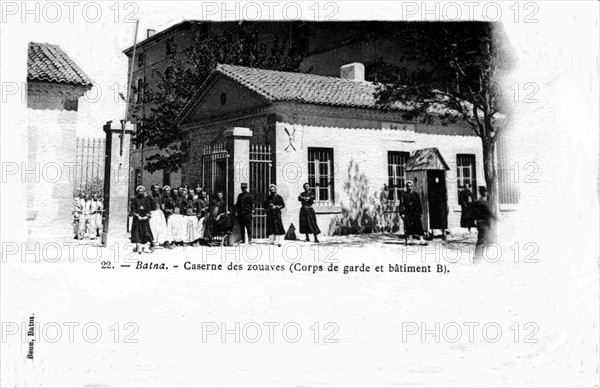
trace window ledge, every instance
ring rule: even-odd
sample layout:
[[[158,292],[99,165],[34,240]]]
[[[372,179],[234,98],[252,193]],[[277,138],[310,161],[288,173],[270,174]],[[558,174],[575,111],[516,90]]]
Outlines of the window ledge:
[[[326,206],[322,205],[318,206],[317,205],[313,206],[313,210],[314,209],[316,214],[336,214],[341,213],[342,209],[343,208],[339,205],[332,205]]]

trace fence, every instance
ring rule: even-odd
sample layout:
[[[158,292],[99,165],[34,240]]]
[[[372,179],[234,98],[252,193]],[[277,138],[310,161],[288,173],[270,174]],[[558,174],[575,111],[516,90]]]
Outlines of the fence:
[[[254,198],[256,208],[254,217],[252,223],[252,238],[267,238],[266,231],[266,213],[263,205],[270,185],[272,181],[272,157],[270,145],[263,145],[251,144],[249,158],[249,189]]]
[[[229,197],[229,189],[228,185],[229,175],[228,163],[227,161],[230,156],[226,149],[224,144],[216,144],[214,145],[207,146],[203,149],[202,162],[202,183],[204,190],[208,193],[211,198],[216,197],[216,192],[221,191],[227,200]],[[229,200],[226,201],[227,210],[229,210]]]
[[[74,181],[74,196],[80,192],[101,194],[103,194],[104,171],[105,155],[105,138],[92,138],[78,137],[76,145],[75,171],[73,175]]]

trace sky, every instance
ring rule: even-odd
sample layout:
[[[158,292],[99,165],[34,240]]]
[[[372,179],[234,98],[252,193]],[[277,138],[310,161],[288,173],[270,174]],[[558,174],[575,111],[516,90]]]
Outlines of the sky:
[[[125,91],[127,80],[127,57],[121,52],[134,43],[135,21],[139,19],[138,42],[146,37],[146,29],[151,28],[159,32],[183,20],[220,20],[247,19],[276,20],[288,19],[321,20],[392,19],[439,21],[468,20],[501,21],[520,60],[520,67],[514,78],[520,73],[535,70],[537,62],[553,58],[552,66],[558,71],[565,66],[574,71],[575,82],[589,83],[591,75],[581,66],[598,63],[593,51],[588,52],[589,58],[571,56],[565,51],[574,35],[594,34],[594,23],[580,23],[579,20],[593,12],[594,4],[582,3],[579,11],[564,15],[559,4],[538,2],[515,7],[508,3],[482,2],[432,2],[427,4],[420,2],[371,2],[367,3],[345,2],[208,2],[172,1],[167,3],[156,1],[134,2],[125,1],[73,2],[19,2],[3,1],[2,6],[2,64],[12,63],[18,65],[25,55],[29,41],[57,44],[75,61],[94,82],[94,89],[88,93],[80,104],[80,135],[102,136],[101,127],[107,120],[120,120],[124,115],[124,105],[118,97],[118,91]],[[3,81],[17,81],[22,72],[3,73]],[[569,27],[577,23],[578,34],[574,34]]]

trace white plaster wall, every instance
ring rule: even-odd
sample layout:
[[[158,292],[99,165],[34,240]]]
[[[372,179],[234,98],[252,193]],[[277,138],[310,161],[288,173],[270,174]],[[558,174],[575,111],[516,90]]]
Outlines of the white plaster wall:
[[[276,162],[278,190],[286,202],[286,208],[283,213],[283,222],[286,229],[292,222],[297,228],[300,205],[296,198],[302,190],[302,184],[308,180],[308,147],[334,148],[334,181],[335,205],[343,205],[349,202],[342,185],[348,180],[348,166],[352,159],[358,163],[360,171],[366,174],[369,180],[370,193],[380,192],[388,180],[388,151],[402,151],[409,152],[424,148],[437,147],[450,168],[447,172],[447,187],[450,212],[448,221],[451,228],[460,226],[460,210],[458,206],[456,176],[456,153],[475,154],[477,167],[477,184],[483,184],[482,152],[480,138],[473,136],[454,136],[418,133],[419,123],[416,131],[387,131],[379,129],[358,129],[308,126],[279,122],[276,126]],[[324,233],[328,232],[330,221],[336,214],[317,214],[320,229]],[[293,143],[295,150],[288,146],[291,142],[285,128],[291,133],[295,129]]]

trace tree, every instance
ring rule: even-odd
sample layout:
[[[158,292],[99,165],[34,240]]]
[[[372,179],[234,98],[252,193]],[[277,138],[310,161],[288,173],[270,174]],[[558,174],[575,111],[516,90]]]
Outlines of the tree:
[[[484,175],[493,214],[497,217],[499,210],[499,194],[495,154],[495,146],[499,133],[506,124],[507,114],[501,101],[501,94],[496,82],[502,71],[508,70],[512,62],[501,33],[493,24],[479,22],[461,23],[406,23],[393,35],[403,53],[400,65],[391,65],[384,63],[378,67],[374,80],[379,83],[376,98],[383,108],[401,107],[405,119],[430,123],[437,121],[444,125],[462,121],[469,125],[482,142]]]
[[[138,126],[135,138],[135,143],[149,146],[156,146],[161,152],[148,157],[144,169],[151,172],[163,169],[170,172],[177,171],[185,161],[186,149],[182,131],[175,123],[175,119],[198,89],[219,63],[286,71],[297,71],[303,56],[297,51],[289,48],[288,41],[275,36],[269,48],[257,32],[249,32],[242,26],[238,24],[234,27],[226,30],[220,34],[203,33],[196,29],[192,44],[182,50],[182,55],[177,54],[178,50],[175,42],[169,41],[170,46],[168,51],[172,53],[164,70],[152,69],[158,81],[153,89],[148,89],[147,84],[132,89],[140,96],[132,111],[132,115]]]

